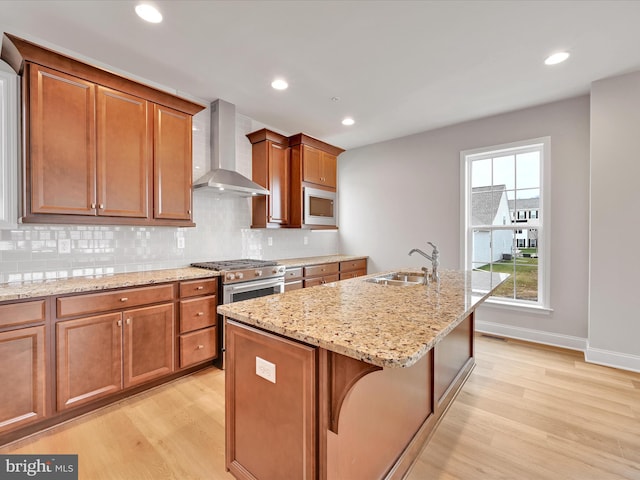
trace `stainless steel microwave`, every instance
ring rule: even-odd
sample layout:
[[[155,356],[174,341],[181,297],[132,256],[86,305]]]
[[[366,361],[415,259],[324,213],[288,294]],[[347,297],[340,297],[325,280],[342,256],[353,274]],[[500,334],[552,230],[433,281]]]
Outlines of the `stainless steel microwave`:
[[[337,226],[337,208],[336,193],[334,192],[314,188],[304,187],[304,224],[311,226]]]

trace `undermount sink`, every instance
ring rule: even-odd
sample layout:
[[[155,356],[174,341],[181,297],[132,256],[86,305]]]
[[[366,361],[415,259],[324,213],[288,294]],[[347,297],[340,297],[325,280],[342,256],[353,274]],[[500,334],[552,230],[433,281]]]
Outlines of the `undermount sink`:
[[[375,283],[380,285],[397,286],[410,286],[423,284],[424,280],[424,274],[413,272],[394,272],[387,274],[378,276],[367,279],[364,281],[371,283]]]

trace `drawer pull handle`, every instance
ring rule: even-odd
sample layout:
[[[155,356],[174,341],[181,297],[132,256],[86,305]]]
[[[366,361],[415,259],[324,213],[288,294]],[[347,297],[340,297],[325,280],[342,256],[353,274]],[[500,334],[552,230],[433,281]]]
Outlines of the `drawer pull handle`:
[[[197,312],[196,316],[203,316],[204,314],[204,312]]]
[[[201,344],[197,346],[198,351],[199,350],[204,348],[204,345]]]
[[[196,287],[196,290],[203,290],[204,288],[204,286],[200,286]]]
[[[128,301],[128,297],[124,297],[120,298],[121,303],[122,302],[124,302]]]

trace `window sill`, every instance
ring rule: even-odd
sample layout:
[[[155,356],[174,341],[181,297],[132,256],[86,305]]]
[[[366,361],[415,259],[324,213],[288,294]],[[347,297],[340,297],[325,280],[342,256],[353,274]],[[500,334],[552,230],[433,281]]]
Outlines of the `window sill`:
[[[541,315],[548,315],[552,314],[554,310],[549,307],[545,307],[537,305],[528,305],[489,298],[483,304],[483,306],[494,308],[517,311],[525,313]]]

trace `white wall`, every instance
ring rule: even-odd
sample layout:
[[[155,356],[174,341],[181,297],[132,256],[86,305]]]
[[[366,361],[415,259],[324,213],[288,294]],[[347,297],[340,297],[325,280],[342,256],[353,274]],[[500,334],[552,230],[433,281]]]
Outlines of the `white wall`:
[[[625,365],[629,368],[640,372],[640,317],[637,306],[640,266],[637,244],[640,237],[640,226],[637,221],[640,208],[639,192],[640,166],[640,71],[630,74],[594,82],[591,89],[591,248],[589,311],[589,343],[587,358],[596,362],[615,365]]]
[[[370,271],[389,270],[409,266],[423,266],[423,258],[406,256],[411,248],[428,249],[427,241],[433,241],[441,250],[441,268],[459,269],[460,229],[460,151],[546,136],[551,136],[551,305],[554,311],[548,315],[485,307],[478,311],[478,319],[485,329],[548,343],[583,349],[587,335],[589,160],[589,96],[576,98],[465,123],[347,151],[339,157],[339,203],[341,247],[342,253],[370,255]]]

